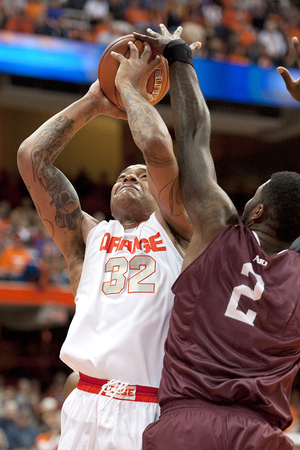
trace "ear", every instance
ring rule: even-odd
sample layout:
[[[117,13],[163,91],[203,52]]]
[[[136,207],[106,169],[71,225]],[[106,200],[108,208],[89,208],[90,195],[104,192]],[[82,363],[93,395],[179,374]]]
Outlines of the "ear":
[[[249,219],[250,220],[253,222],[259,222],[262,217],[264,213],[264,205],[262,204],[258,204],[251,212]]]

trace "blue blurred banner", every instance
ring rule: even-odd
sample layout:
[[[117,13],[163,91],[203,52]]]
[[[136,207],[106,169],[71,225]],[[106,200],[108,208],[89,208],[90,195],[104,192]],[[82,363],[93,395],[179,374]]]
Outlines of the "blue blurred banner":
[[[91,84],[97,77],[98,64],[105,46],[85,42],[19,33],[0,31],[0,73],[51,80],[55,80],[83,84]],[[226,102],[232,102],[277,107],[300,108],[300,104],[293,100],[286,90],[284,83],[276,68],[266,69],[253,65],[238,65],[226,62],[218,62],[194,57],[194,64],[205,98],[209,100],[220,100]],[[300,70],[293,69],[289,71],[296,80],[300,75]]]
[[[260,105],[273,107],[300,108],[300,103],[296,102],[287,91],[283,80],[281,76],[275,68],[262,68],[255,65],[239,65],[226,62],[218,62],[205,59],[195,59],[194,64],[200,83],[200,85],[206,99],[240,103]],[[291,76],[295,79],[300,78],[300,70],[296,69],[290,69]]]
[[[59,38],[54,38],[46,36],[31,35],[23,33],[16,33],[4,31],[0,31],[0,73],[51,80],[57,80],[76,83],[89,84],[96,80],[98,64],[103,51],[104,47],[90,43]]]

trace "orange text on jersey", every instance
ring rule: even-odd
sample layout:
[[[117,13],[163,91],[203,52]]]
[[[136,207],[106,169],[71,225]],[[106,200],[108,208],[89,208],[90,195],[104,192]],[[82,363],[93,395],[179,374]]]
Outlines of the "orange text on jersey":
[[[152,249],[153,252],[166,251],[166,248],[163,244],[159,231],[156,235],[151,236],[148,238],[143,238],[140,240],[136,237],[132,240],[127,240],[120,237],[115,236],[111,236],[110,233],[105,233],[101,241],[100,247],[99,251],[105,251],[108,253],[112,253],[121,250],[126,249],[130,253],[134,253],[139,250],[143,250],[145,253],[149,253]]]

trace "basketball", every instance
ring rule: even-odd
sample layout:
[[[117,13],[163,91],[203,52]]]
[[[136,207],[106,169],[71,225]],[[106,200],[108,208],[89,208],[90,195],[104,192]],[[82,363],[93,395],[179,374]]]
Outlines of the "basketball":
[[[130,55],[130,49],[128,45],[128,41],[132,41],[139,51],[139,55],[141,55],[144,49],[143,42],[137,39],[131,34],[120,37],[107,46],[102,55],[98,67],[98,78],[102,89],[106,97],[120,108],[124,110],[124,106],[120,94],[115,85],[115,76],[119,66],[119,62],[111,55],[111,51],[113,51],[121,54],[128,59]],[[153,98],[151,104],[155,105],[167,94],[169,87],[169,69],[167,60],[163,57],[162,58],[161,63],[150,75],[147,81],[147,92],[152,94]],[[158,53],[151,45],[152,55],[149,61],[153,60]]]

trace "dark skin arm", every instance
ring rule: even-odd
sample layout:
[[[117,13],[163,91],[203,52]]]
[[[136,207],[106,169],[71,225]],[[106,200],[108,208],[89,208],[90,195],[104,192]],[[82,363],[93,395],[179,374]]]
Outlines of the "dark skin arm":
[[[204,98],[201,91],[196,73],[191,64],[175,61],[170,68],[170,83],[171,103],[174,121],[174,126],[178,149],[178,162],[180,173],[180,180],[182,191],[183,202],[193,226],[194,233],[185,258],[183,269],[193,261],[198,255],[202,253],[221,228],[238,223],[238,214],[232,202],[217,182],[214,164],[210,150],[210,115]],[[161,53],[169,41],[180,38],[181,27],[173,35],[161,24],[161,34],[148,30],[149,36],[145,37],[135,32],[135,36],[152,44]]]
[[[279,72],[283,79],[285,83],[286,87],[288,91],[294,99],[298,102],[300,102],[300,77],[296,80],[294,80],[287,69],[281,66],[280,65],[277,69],[278,73]],[[292,40],[297,57],[299,68],[300,66],[300,45],[299,41],[297,37],[293,37]]]

